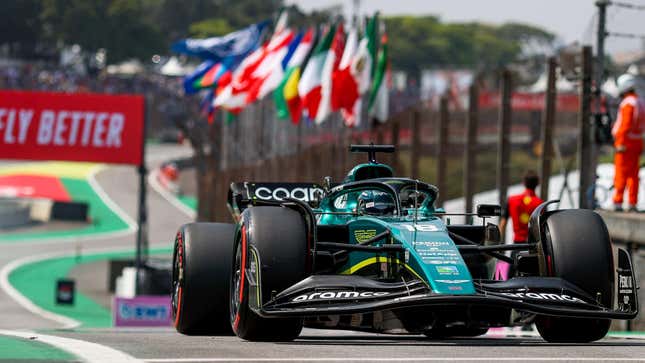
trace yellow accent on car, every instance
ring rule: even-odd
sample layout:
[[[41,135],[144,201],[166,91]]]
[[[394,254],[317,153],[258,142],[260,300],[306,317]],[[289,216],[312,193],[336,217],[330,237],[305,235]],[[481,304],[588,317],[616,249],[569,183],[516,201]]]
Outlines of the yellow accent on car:
[[[355,239],[360,243],[362,243],[376,236],[376,230],[374,229],[370,229],[368,230],[355,230],[354,233]]]
[[[362,269],[363,268],[376,263],[380,263],[383,260],[389,260],[385,257],[373,257],[361,261],[345,270],[340,274],[347,275],[352,274]],[[425,281],[412,267],[398,259],[388,259],[399,265],[403,265],[409,271],[419,279],[422,281]]]

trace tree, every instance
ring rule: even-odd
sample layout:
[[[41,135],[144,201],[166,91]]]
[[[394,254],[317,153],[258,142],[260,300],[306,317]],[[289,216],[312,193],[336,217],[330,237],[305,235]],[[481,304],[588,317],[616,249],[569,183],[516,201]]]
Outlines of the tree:
[[[475,22],[465,23],[442,23],[438,17],[432,16],[396,16],[385,18],[388,35],[390,40],[392,63],[394,68],[406,71],[415,77],[425,68],[441,67],[491,69],[514,61],[529,51],[525,49],[526,44],[534,44],[542,46],[552,46],[555,36],[547,31],[533,26],[515,23],[510,23],[499,26],[484,24]]]
[[[0,21],[0,44],[8,44],[11,50],[19,53],[23,55],[30,52],[38,43],[41,31],[42,25],[39,17],[41,12],[41,1],[37,0],[4,0],[0,2],[0,14],[5,14],[1,23]]]
[[[144,8],[141,1],[136,0],[42,0],[43,7],[41,15],[46,36],[53,41],[59,41],[65,44],[79,44],[84,50],[95,51],[101,48],[107,49],[109,62],[113,63],[130,58],[146,59],[153,54],[165,51],[166,49],[159,31],[154,25],[145,20]]]

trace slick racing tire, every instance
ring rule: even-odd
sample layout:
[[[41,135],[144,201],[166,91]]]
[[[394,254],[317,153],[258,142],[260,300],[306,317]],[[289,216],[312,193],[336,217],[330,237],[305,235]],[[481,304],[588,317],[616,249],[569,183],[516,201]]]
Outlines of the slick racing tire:
[[[190,223],[182,226],[177,234],[174,246],[172,276],[172,293],[171,297],[174,326],[181,334],[228,335],[233,334],[228,320],[231,264],[233,252],[233,245],[235,234],[235,225],[220,223]]]
[[[613,298],[614,272],[612,249],[609,235],[605,224],[599,215],[589,210],[574,209],[559,211],[549,216],[546,222],[546,239],[543,252],[545,260],[546,276],[552,276],[559,277],[578,286],[594,298],[598,296],[602,305],[608,308],[613,308]],[[611,321],[606,319],[570,318],[537,315],[535,322],[536,327],[542,337],[548,342],[567,343],[581,343],[594,341],[602,338],[607,334]]]
[[[308,255],[307,238],[307,231],[304,219],[297,211],[285,207],[260,206],[247,209],[242,215],[240,227],[236,237],[231,287],[230,320],[234,332],[242,339],[253,341],[287,341],[295,339],[301,332],[303,324],[302,318],[264,318],[256,314],[249,305],[250,301],[262,304],[270,301],[273,295],[300,281],[306,277]],[[261,291],[251,297],[250,278],[261,284]]]

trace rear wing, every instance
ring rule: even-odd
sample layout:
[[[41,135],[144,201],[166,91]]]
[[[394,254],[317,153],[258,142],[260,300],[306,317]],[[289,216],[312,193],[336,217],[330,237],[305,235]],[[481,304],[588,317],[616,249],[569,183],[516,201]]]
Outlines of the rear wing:
[[[231,183],[227,201],[228,207],[234,218],[237,221],[241,213],[251,205],[260,202],[279,202],[285,200],[285,198],[294,198],[312,205],[312,201],[316,199],[316,194],[324,195],[324,190],[320,185],[313,183],[272,183],[250,182],[241,182],[239,183]]]

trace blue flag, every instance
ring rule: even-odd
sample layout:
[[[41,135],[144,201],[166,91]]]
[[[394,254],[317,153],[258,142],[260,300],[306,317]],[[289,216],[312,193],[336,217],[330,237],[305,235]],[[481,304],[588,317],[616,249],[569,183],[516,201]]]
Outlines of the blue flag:
[[[287,53],[284,57],[281,63],[282,69],[286,70],[288,64],[295,51],[300,43],[304,35],[304,31],[300,31],[294,38],[291,42],[288,47]]]
[[[220,37],[215,37],[203,39],[186,39],[176,42],[171,46],[171,50],[175,52],[190,55],[198,56],[202,58],[219,62],[227,58],[243,58],[258,46],[264,31],[270,22],[267,20]]]
[[[205,74],[213,67],[218,63],[211,60],[206,60],[198,66],[192,74],[185,76],[184,81],[184,89],[187,94],[193,94],[198,92],[199,90],[193,87],[193,82],[194,82]]]

